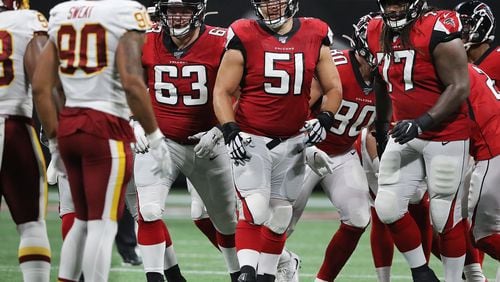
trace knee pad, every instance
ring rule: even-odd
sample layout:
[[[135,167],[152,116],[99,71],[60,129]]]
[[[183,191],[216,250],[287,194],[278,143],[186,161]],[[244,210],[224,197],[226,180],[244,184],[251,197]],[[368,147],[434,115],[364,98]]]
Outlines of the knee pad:
[[[431,217],[434,229],[440,233],[443,232],[444,229],[450,215],[450,209],[452,205],[452,201],[443,199],[442,199],[435,198],[430,200],[430,209]]]
[[[204,205],[205,204],[196,201],[192,201],[191,204],[191,219],[194,220],[198,220],[209,217]]]
[[[429,183],[430,189],[432,194],[441,195],[440,199],[444,196],[453,195],[457,192],[459,185],[463,178],[461,170],[458,166],[456,162],[456,158],[445,156],[437,156],[432,159],[429,171],[430,171]]]
[[[401,157],[399,153],[400,152],[386,151],[383,156],[380,162],[378,185],[387,185],[394,184],[398,182],[400,178]]]
[[[47,235],[45,221],[33,221],[18,225],[17,229],[20,235],[19,253],[19,257],[40,256],[47,257],[50,262],[51,252],[50,247]]]
[[[400,214],[400,211],[396,194],[390,191],[384,190],[379,190],[375,200],[375,207],[377,214],[381,221],[385,224],[389,224],[393,223],[402,217],[405,214]]]
[[[371,216],[370,215],[369,200],[367,197],[367,202],[366,207],[362,207],[356,206],[355,205],[349,206],[349,215],[350,217],[347,222],[349,226],[350,225],[354,227],[360,228],[364,228],[369,224]]]
[[[253,223],[257,225],[262,225],[270,218],[269,198],[259,193],[254,193],[244,198],[244,204],[248,209],[253,219]],[[250,220],[248,217],[246,220]],[[245,209],[245,207],[242,208]]]
[[[287,229],[292,217],[292,206],[290,205],[287,205],[283,206],[278,206],[274,207],[268,221],[263,225],[267,226],[272,232],[279,234],[283,234]]]
[[[146,203],[144,204],[140,204],[139,212],[142,217],[144,221],[149,222],[157,220],[162,219],[163,209],[163,208],[156,203]]]

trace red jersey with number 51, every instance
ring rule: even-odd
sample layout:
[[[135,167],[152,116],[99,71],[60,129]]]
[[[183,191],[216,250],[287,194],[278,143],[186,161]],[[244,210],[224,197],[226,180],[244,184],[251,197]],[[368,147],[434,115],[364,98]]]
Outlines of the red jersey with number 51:
[[[412,23],[409,40],[412,46],[404,48],[400,36],[395,36],[392,41],[393,54],[384,53],[380,40],[384,26],[384,22],[381,17],[374,18],[368,25],[368,42],[371,52],[376,55],[379,66],[378,70],[387,84],[387,89],[392,101],[393,113],[393,119],[397,121],[418,118],[433,107],[445,89],[437,74],[433,61],[432,53],[437,45],[460,37],[461,24],[458,16],[455,12],[445,11],[430,11],[421,16]],[[419,138],[436,141],[451,141],[468,139],[470,134],[470,126],[466,104],[463,105],[438,125],[420,135]]]
[[[217,123],[212,104],[213,90],[220,60],[224,51],[226,36],[226,29],[205,25],[201,27],[199,38],[188,48],[178,50],[170,37],[160,30],[149,32],[146,38],[146,42],[143,48],[143,64],[147,72],[149,90],[155,114],[159,127],[165,136],[181,144],[192,144],[197,142],[188,140],[188,136],[208,130]]]
[[[291,31],[283,35],[276,34],[259,21],[246,19],[239,20],[233,23],[228,32],[228,43],[227,48],[240,50],[244,57],[244,76],[241,82],[241,93],[235,115],[236,120],[243,131],[262,136],[286,138],[297,134],[309,115],[309,108],[308,104],[312,79],[319,59],[320,50],[323,45],[329,46],[332,41],[333,34],[327,24],[317,19],[311,18],[294,18]]]
[[[369,126],[375,120],[375,96],[371,85],[364,81],[359,69],[359,65],[352,50],[343,50],[345,51],[332,50],[331,53],[338,70],[342,84],[342,91],[343,95],[341,105],[335,115],[335,120],[327,135],[326,139],[316,146],[330,155],[336,155],[344,153],[351,149],[359,134],[363,127]]]
[[[469,70],[471,86],[471,93],[468,100],[470,106],[471,118],[474,122],[473,123],[470,148],[470,153],[476,161],[487,160],[500,155],[500,90],[496,87],[494,82],[484,71],[473,65],[469,65]]]

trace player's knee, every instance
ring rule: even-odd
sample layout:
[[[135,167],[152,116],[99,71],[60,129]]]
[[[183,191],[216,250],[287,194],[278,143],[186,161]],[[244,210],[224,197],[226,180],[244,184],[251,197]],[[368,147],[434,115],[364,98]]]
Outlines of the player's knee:
[[[32,221],[28,222],[17,225],[18,232],[19,232],[21,236],[32,237],[42,236],[44,233],[46,236],[46,228],[45,221]]]
[[[192,220],[197,220],[201,219],[209,217],[208,216],[208,215],[203,204],[196,201],[193,201],[191,204],[191,216]]]
[[[368,202],[367,201],[366,206],[364,204],[362,207],[355,205],[351,205],[349,209],[350,209],[349,214],[349,218],[346,222],[346,224],[359,228],[364,228],[369,224],[370,220],[370,211]]]
[[[147,204],[140,205],[140,214],[142,217],[144,221],[149,222],[161,219],[162,217],[163,211],[162,207],[155,203],[145,203]]]
[[[261,225],[265,223],[270,217],[269,198],[259,193],[255,193],[245,197],[245,203],[252,217],[254,224]]]
[[[46,229],[45,221],[32,221],[27,223],[19,224],[17,228],[20,235],[19,254],[23,253],[23,256],[36,256],[40,257],[41,256],[46,257],[50,259],[50,247]]]
[[[269,229],[275,233],[279,234],[283,234],[287,229],[291,220],[292,216],[292,206],[290,205],[285,205],[281,206],[278,206],[274,207],[268,221],[265,224]]]
[[[430,199],[430,210],[432,222],[434,228],[437,232],[441,233],[444,229],[448,220],[450,214],[450,210],[452,206],[452,201],[450,200],[441,199],[437,198]]]
[[[430,176],[429,183],[432,194],[440,195],[441,198],[446,196],[453,195],[457,192],[459,185],[462,180],[461,170],[456,162],[456,158],[447,156],[437,156],[432,159],[430,167]]]
[[[394,192],[386,190],[379,190],[377,196],[375,200],[375,207],[377,214],[381,221],[385,224],[389,224],[393,223],[402,217],[405,214],[401,214],[398,203],[398,200],[396,195]]]
[[[389,185],[394,184],[398,182],[400,178],[401,157],[399,152],[389,151],[385,152],[380,163],[379,172],[378,185]]]

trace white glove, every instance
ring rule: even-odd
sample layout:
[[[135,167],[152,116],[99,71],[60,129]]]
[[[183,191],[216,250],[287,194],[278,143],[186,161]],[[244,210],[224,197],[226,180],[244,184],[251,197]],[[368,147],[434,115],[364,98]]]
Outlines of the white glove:
[[[194,151],[197,157],[201,158],[205,158],[209,156],[213,153],[213,149],[215,146],[223,136],[222,131],[218,127],[214,126],[213,128],[206,132],[201,132],[194,135],[188,137],[189,140],[199,140],[198,144],[194,147]]]
[[[144,130],[138,121],[131,119],[130,121],[130,125],[133,129],[136,141],[133,145],[133,148],[136,154],[143,154],[149,151],[149,143],[147,138],[146,137]]]
[[[247,146],[253,147],[252,143],[252,137],[247,134],[243,132],[238,132],[233,138],[226,146],[228,150],[230,157],[234,162],[236,166],[240,165],[244,166],[246,162],[250,161],[252,156],[246,149]]]
[[[300,132],[307,132],[307,136],[305,142],[306,146],[312,146],[326,139],[326,130],[321,124],[318,119],[312,119],[306,121],[304,126],[301,128]]]
[[[49,185],[53,185],[57,184],[58,180],[58,174],[55,168],[55,162],[51,160],[48,166],[47,171],[47,181]]]
[[[332,173],[332,169],[331,169],[329,161],[330,159],[328,155],[323,151],[319,149],[316,146],[306,147],[306,162],[309,167],[318,175],[321,177]]]
[[[66,170],[58,149],[58,144],[56,139],[49,139],[49,150],[51,154],[51,163],[53,163],[53,165],[56,175],[66,175]]]
[[[150,134],[146,136],[148,142],[150,147],[149,151],[157,163],[152,169],[153,174],[160,174],[164,178],[168,177],[172,174],[171,169],[172,164],[170,163],[171,159],[169,150],[166,138],[164,136],[159,129]]]

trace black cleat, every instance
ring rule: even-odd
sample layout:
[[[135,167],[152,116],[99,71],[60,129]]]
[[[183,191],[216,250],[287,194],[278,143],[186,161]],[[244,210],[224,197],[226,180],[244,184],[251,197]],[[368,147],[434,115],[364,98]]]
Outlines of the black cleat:
[[[432,269],[430,269],[426,264],[424,268],[422,268],[412,269],[412,277],[414,282],[440,282],[440,281],[435,274]]]
[[[153,272],[147,272],[146,274],[147,282],[163,282],[165,281],[163,275],[161,273]]]
[[[237,282],[255,282],[257,281],[256,276],[256,272],[254,268],[250,266],[246,265],[242,267],[241,268],[241,273],[238,278]]]
[[[135,266],[142,265],[142,259],[137,255],[138,254],[134,251],[122,256],[123,261],[122,264],[122,265],[126,266],[127,265]]]
[[[241,273],[240,271],[236,271],[238,272],[230,273],[231,282],[236,282],[238,281],[238,277],[239,277]]]
[[[164,272],[167,282],[186,282],[186,280],[182,275],[179,267],[178,264],[177,264],[166,270],[164,270]]]

